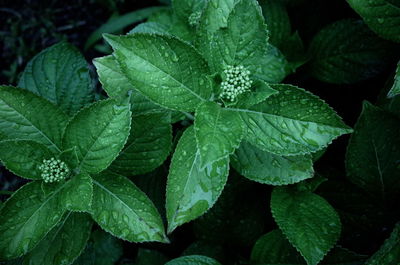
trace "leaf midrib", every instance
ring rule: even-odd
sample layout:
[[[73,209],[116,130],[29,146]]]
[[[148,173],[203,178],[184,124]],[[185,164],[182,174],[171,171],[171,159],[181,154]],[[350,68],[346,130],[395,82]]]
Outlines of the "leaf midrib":
[[[13,110],[21,117],[26,121],[42,135],[53,147],[55,147],[58,152],[61,152],[61,150],[48,136],[37,127],[26,117],[16,109],[2,98],[1,97],[1,101],[5,103],[5,105],[6,105]]]
[[[175,82],[181,85],[179,86],[181,87],[188,91],[197,98],[201,100],[201,101],[205,101],[207,100],[201,97],[201,96],[197,94],[183,83],[177,80],[175,77],[168,73],[163,70],[157,66],[153,64],[153,63],[134,52],[134,50],[129,50],[138,58],[139,58],[144,62],[163,73],[165,75],[169,77]]]
[[[106,187],[102,185],[97,181],[93,179],[93,184],[95,184],[104,190],[108,193],[113,197],[119,201],[134,214],[138,217],[138,220],[141,219],[145,221],[143,222],[150,230],[156,231],[156,232],[162,239],[162,236],[156,227],[154,227],[147,223],[145,220],[145,218],[142,218],[134,209],[130,207],[121,199],[110,190],[106,188]]]

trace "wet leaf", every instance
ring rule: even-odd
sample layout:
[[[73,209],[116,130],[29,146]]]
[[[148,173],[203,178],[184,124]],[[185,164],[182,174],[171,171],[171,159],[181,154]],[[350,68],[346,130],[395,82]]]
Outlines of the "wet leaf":
[[[94,91],[88,65],[85,59],[75,47],[65,42],[61,42],[50,47],[42,51],[33,58],[27,65],[19,81],[18,86],[26,89],[48,100],[58,106],[65,112],[71,115],[75,113],[84,106],[93,101],[94,97]]]

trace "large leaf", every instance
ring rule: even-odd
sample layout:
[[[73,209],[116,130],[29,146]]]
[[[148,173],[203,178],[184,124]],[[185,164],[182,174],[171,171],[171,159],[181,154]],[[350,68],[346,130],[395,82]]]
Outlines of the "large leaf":
[[[131,118],[130,111],[130,106],[127,104],[121,105],[113,100],[102,100],[80,111],[67,126],[63,140],[64,149],[68,149],[76,146],[79,163],[79,167],[83,170],[89,173],[97,173],[107,168],[120,152],[125,144],[129,135]]]
[[[289,242],[285,237],[280,230],[274,230],[259,238],[252,249],[251,254],[251,261],[257,264],[304,264],[303,258]]]
[[[93,182],[94,186],[94,190],[92,208],[92,217],[103,229],[115,236],[131,242],[146,242],[150,241],[165,242],[169,242],[164,233],[164,227],[160,216],[155,207],[148,197],[141,191],[129,180],[123,176],[105,173],[94,177]]]
[[[205,8],[204,13],[201,18],[200,24],[199,26],[201,34],[212,34],[216,31],[221,28],[226,28],[227,26],[229,15],[235,6],[236,0],[208,0]]]
[[[7,169],[11,171],[15,174],[21,177],[29,179],[41,179],[41,171],[39,167],[42,163],[44,159],[49,159],[53,156],[51,151],[47,147],[40,143],[28,140],[8,140],[0,142],[0,158],[2,162]]]
[[[221,193],[227,180],[229,168],[228,164],[229,158],[222,159],[213,163],[209,163],[204,169],[200,168],[200,153],[196,145],[195,134],[193,127],[189,127],[184,133],[179,141],[171,162],[170,171],[168,177],[166,197],[166,206],[168,225],[168,232],[171,233],[175,228],[200,216],[213,206]]]
[[[152,114],[133,117],[132,122],[132,126],[130,135],[126,144],[118,156],[110,166],[111,171],[127,176],[142,174],[149,172],[161,165],[170,153],[172,142],[172,129],[169,120],[170,120],[169,115],[159,114]]]
[[[197,255],[194,255],[190,256],[185,256],[174,259],[165,264],[166,265],[221,265],[219,262],[211,258],[204,256]]]
[[[22,264],[25,265],[42,265],[65,264],[71,264],[81,253],[85,247],[91,231],[92,221],[89,215],[81,213],[77,213],[67,212],[59,224],[52,229],[46,236],[31,252],[24,256]]]
[[[399,95],[400,93],[400,60],[397,65],[394,81],[393,85],[391,89],[388,94],[389,97],[393,97]]]
[[[197,106],[202,102],[207,100],[211,97],[212,91],[211,82],[208,76],[209,71],[205,61],[197,51],[189,45],[173,37],[165,35],[143,34],[137,33],[125,36],[117,36],[107,35],[106,39],[110,43],[114,50],[114,55],[121,66],[122,70],[134,87],[135,87],[146,96],[157,103],[166,107],[178,110],[187,111],[194,111]]]
[[[309,178],[313,177],[314,172],[312,167],[313,163],[310,155],[294,156],[283,156],[275,155],[257,148],[244,141],[234,154],[232,163],[234,167],[239,173],[247,178],[264,184],[277,185],[286,185],[296,183]]]
[[[372,77],[381,72],[387,64],[392,60],[394,51],[392,45],[378,37],[361,21],[350,19],[341,20],[329,25],[323,29],[315,36],[310,45],[310,51],[312,58],[309,65],[310,73],[321,81],[338,84],[358,82]]]
[[[353,131],[344,124],[339,116],[324,102],[314,95],[299,88],[289,85],[271,85],[271,87],[280,93],[271,96],[263,102],[249,108],[230,109],[230,110],[239,112],[247,127],[247,133],[244,138],[250,143],[268,152],[279,155],[298,155],[317,151],[327,146],[332,140],[341,135]]]
[[[226,27],[222,27],[214,31],[203,30],[199,35],[200,37],[197,42],[197,47],[205,57],[209,63],[210,67],[213,72],[221,73],[225,69],[227,65],[243,65],[253,73],[259,67],[258,63],[262,57],[267,46],[268,35],[260,7],[257,1],[253,0],[242,0],[237,3],[229,14]],[[220,12],[218,15],[221,16]]]
[[[398,265],[398,263],[400,259],[400,223],[397,223],[393,231],[390,236],[384,243],[381,247],[365,264],[366,265]]]
[[[61,42],[44,50],[34,57],[27,65],[22,75],[18,85],[19,87],[27,89],[57,105],[68,114],[72,114],[78,111],[80,108],[89,103],[94,99],[94,92],[89,71],[88,65],[84,58],[75,47],[65,42]]]
[[[122,255],[123,252],[122,241],[111,235],[101,230],[96,230],[91,234],[91,238],[89,241],[85,250],[73,264],[76,265],[106,265],[115,264]]]
[[[128,92],[130,95],[131,109],[134,115],[139,115],[149,113],[157,112],[161,112],[165,111],[165,109],[151,101],[137,91],[127,78],[123,73],[118,63],[115,58],[111,55],[103,57],[97,58],[94,61],[100,81],[105,91],[107,92],[108,96],[120,100],[122,100],[128,96]]]
[[[396,197],[399,193],[400,189],[400,147],[400,140],[399,136],[400,128],[400,120],[394,116],[366,102],[365,101],[361,115],[358,120],[355,127],[355,131],[350,140],[346,156],[346,166],[350,181],[371,193],[382,199],[387,199]]]
[[[41,189],[42,181],[35,181],[25,185],[12,195],[10,198],[0,210],[0,260],[16,258],[25,254],[34,248],[61,219],[65,211],[60,200],[60,194],[65,184],[58,185],[56,189],[45,194]]]
[[[271,198],[271,210],[274,218],[279,227],[290,242],[302,255],[306,260],[308,265],[315,265],[319,263],[330,249],[332,248],[339,238],[341,230],[341,223],[338,215],[331,205],[321,197],[308,191],[298,191],[293,187],[278,187],[273,190]]]
[[[207,166],[207,163],[212,163],[218,160],[225,158],[234,152],[236,148],[238,148],[244,133],[244,126],[239,114],[235,112],[228,111],[217,104],[213,102],[207,102],[202,104],[197,108],[194,125],[196,140],[200,158],[201,168]]]
[[[90,212],[92,202],[93,192],[93,186],[91,177],[85,173],[80,173],[80,174],[73,176],[71,180],[67,183],[62,193],[62,201],[67,210],[73,211],[86,212]]]
[[[61,138],[67,122],[69,118],[52,104],[46,100],[39,97],[28,91],[9,86],[0,86],[0,133],[5,135],[8,139],[23,139],[36,141],[45,145],[52,151],[57,152],[61,152]]]
[[[362,0],[347,0],[351,7],[362,17],[365,22],[372,30],[383,38],[397,42],[400,42],[400,2],[397,0],[372,0],[368,1]]]

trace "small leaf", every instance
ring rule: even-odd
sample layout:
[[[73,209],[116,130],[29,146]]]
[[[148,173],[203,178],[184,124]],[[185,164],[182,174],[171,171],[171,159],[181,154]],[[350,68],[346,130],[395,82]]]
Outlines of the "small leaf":
[[[234,106],[237,108],[249,108],[257,104],[262,102],[272,95],[277,94],[278,92],[270,87],[270,86],[263,81],[257,80],[253,86],[251,91],[241,94],[237,96],[238,101]]]
[[[325,82],[337,84],[346,84],[358,82],[372,77],[381,72],[388,63],[392,61],[394,49],[393,45],[379,38],[361,21],[350,19],[341,20],[329,25],[323,29],[315,36],[310,45],[310,52],[312,56],[309,66],[310,73],[316,78]]]
[[[91,238],[89,241],[85,250],[82,254],[73,264],[76,265],[106,265],[115,264],[119,259],[122,255],[123,251],[122,241],[105,232],[101,230],[96,230],[91,234]]]
[[[349,142],[346,157],[346,166],[350,181],[372,194],[382,199],[389,199],[396,198],[400,190],[400,181],[399,177],[400,171],[400,137],[399,139],[400,123],[398,118],[376,107],[365,101],[363,110],[355,126],[355,131]]]
[[[115,236],[131,242],[147,242],[151,241],[164,242],[169,242],[164,233],[163,223],[160,216],[155,207],[148,197],[133,184],[133,183],[123,176],[106,173],[94,177],[93,181],[94,187],[94,193],[92,207],[92,217],[103,229]]]
[[[197,146],[200,156],[200,163],[201,169],[211,163],[227,157],[234,152],[236,148],[238,148],[244,133],[244,128],[239,113],[228,111],[217,104],[213,102],[205,102],[198,107],[196,111],[194,126]]]
[[[46,100],[39,97],[28,91],[9,86],[0,86],[0,121],[0,133],[5,135],[9,139],[29,140],[36,141],[45,145],[53,152],[61,152],[61,137],[67,123],[68,117],[52,104]]]
[[[172,142],[172,128],[171,128],[169,115],[161,114],[152,114],[133,117],[131,131],[127,142],[117,158],[113,162],[110,167],[110,170],[116,173],[126,176],[138,175],[150,172],[162,164],[170,153]]]
[[[90,235],[92,223],[92,221],[89,215],[81,213],[77,213],[67,212],[58,225],[53,228],[46,236],[31,252],[24,256],[22,264],[25,265],[42,265],[65,264],[71,264],[82,252]]]
[[[188,19],[193,13],[197,12],[201,12],[204,8],[207,2],[206,0],[172,0],[172,6],[176,16],[180,19],[188,23]]]
[[[213,206],[221,193],[227,180],[229,168],[228,164],[229,158],[222,159],[213,163],[209,163],[203,170],[200,166],[200,153],[196,145],[195,134],[193,127],[189,127],[184,133],[179,141],[171,162],[170,171],[168,177],[166,199],[166,206],[168,225],[168,233],[171,233],[175,228],[200,216]]]
[[[244,141],[236,151],[232,162],[233,166],[239,173],[247,178],[264,184],[275,185],[286,185],[296,183],[306,179],[312,178],[314,173],[312,165],[313,165],[310,155],[296,156],[281,156],[272,154],[257,148]]]
[[[304,261],[302,257],[297,251],[289,242],[285,237],[279,229],[273,230],[259,238],[252,249],[251,254],[251,261],[257,264],[304,264]]]
[[[24,178],[31,179],[42,179],[41,174],[39,167],[42,163],[44,159],[49,159],[54,156],[51,151],[47,147],[40,143],[28,140],[8,140],[0,142],[0,158],[5,167],[12,172],[17,175]]]
[[[393,85],[391,89],[388,94],[388,97],[392,97],[396,96],[400,94],[400,60],[397,65],[394,81]]]
[[[199,28],[200,34],[207,34],[208,31],[211,35],[216,31],[221,28],[226,28],[229,16],[229,15],[235,6],[237,0],[208,0],[205,8],[204,13],[201,18]]]
[[[93,192],[93,185],[91,177],[85,173],[80,173],[80,174],[73,176],[71,180],[67,183],[62,193],[62,200],[65,208],[71,211],[90,212],[92,202]]]
[[[0,211],[0,260],[16,258],[25,254],[34,248],[60,220],[65,212],[65,210],[60,201],[60,194],[65,184],[58,185],[57,188],[47,193],[43,192],[41,187],[42,181],[34,181],[25,185],[12,195],[3,206]]]
[[[78,111],[82,107],[93,101],[94,97],[94,92],[89,70],[88,65],[85,59],[75,47],[65,42],[61,42],[42,51],[33,58],[27,65],[20,79],[18,86],[26,89],[42,97],[59,106],[62,110],[71,115]]]
[[[398,265],[398,263],[400,259],[400,223],[397,223],[393,231],[390,236],[384,243],[378,251],[369,259],[367,261],[364,265]]]
[[[400,3],[395,0],[372,0],[368,1],[362,0],[347,0],[351,7],[362,17],[365,22],[375,33],[384,38],[390,40],[397,42],[400,42]]]
[[[289,155],[299,155],[317,151],[327,146],[332,140],[341,135],[346,133],[350,133],[352,130],[344,124],[339,116],[324,102],[314,95],[299,88],[289,85],[271,85],[271,87],[280,93],[271,96],[261,103],[246,109],[234,108],[230,110],[239,112],[247,128],[246,140],[253,145],[263,150],[274,154],[286,156]]]
[[[256,0],[242,0],[237,2],[232,10],[229,14],[226,27],[221,27],[213,31],[206,30],[200,31],[199,38],[196,46],[201,52],[208,62],[212,72],[220,73],[229,65],[235,66],[242,65],[253,73],[259,67],[258,63],[264,54],[267,44],[268,36],[267,31],[262,14],[261,9]],[[218,15],[221,16],[220,12]]]
[[[83,170],[89,173],[97,173],[107,168],[120,152],[125,144],[129,135],[131,118],[130,115],[129,105],[121,105],[113,100],[102,100],[82,110],[71,120],[66,129],[63,140],[64,149],[68,149],[76,146],[79,163],[79,167]]]
[[[208,76],[210,74],[206,63],[199,53],[191,46],[173,37],[165,35],[144,34],[138,33],[125,36],[119,36],[106,35],[106,39],[114,49],[114,55],[120,65],[122,70],[133,86],[150,99],[159,104],[168,108],[185,111],[194,111],[197,106],[211,97],[212,91],[211,82]]]
[[[273,190],[271,198],[271,210],[274,218],[279,227],[290,242],[302,255],[305,259],[308,265],[315,265],[319,263],[330,249],[332,248],[339,238],[341,230],[341,223],[338,215],[331,205],[321,197],[310,192],[304,191],[297,191],[292,187],[278,187]]]
[[[211,258],[204,256],[197,255],[194,255],[190,256],[185,256],[174,259],[165,264],[166,265],[221,265],[219,262]]]

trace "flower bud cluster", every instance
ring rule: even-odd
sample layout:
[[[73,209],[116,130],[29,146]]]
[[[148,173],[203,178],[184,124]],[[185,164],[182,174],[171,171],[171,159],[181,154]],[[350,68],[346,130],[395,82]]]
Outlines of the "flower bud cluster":
[[[194,12],[189,16],[188,20],[189,24],[191,27],[195,27],[199,22],[201,17],[201,12]]]
[[[252,82],[250,78],[250,71],[246,69],[242,66],[229,66],[224,70],[225,76],[224,80],[221,84],[222,91],[221,94],[221,98],[225,99],[229,101],[234,101],[237,97],[239,95],[247,91],[251,88]]]
[[[49,183],[57,182],[66,178],[68,175],[70,171],[68,167],[64,162],[59,159],[55,159],[54,157],[50,159],[44,159],[42,164],[39,166],[39,170],[43,173],[41,175],[44,181],[44,182]]]

